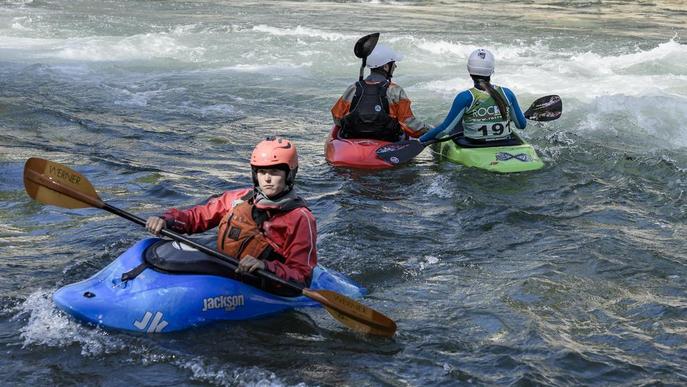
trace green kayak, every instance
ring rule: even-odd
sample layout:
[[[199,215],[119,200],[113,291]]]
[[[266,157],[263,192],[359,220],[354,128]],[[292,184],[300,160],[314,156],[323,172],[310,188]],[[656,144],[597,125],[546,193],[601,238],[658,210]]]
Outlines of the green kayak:
[[[438,151],[441,157],[453,162],[494,172],[503,173],[521,172],[541,169],[545,165],[537,154],[534,148],[529,144],[525,142],[513,133],[516,145],[492,146],[486,146],[481,144],[476,146],[469,144],[462,138],[457,141],[448,141],[439,143]]]

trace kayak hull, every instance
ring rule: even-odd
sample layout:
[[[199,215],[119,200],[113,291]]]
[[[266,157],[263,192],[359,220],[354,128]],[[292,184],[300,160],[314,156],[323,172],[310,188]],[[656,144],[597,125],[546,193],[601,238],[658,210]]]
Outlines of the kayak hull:
[[[160,239],[150,238],[137,243],[99,272],[90,278],[61,288],[54,293],[53,300],[58,308],[77,319],[88,324],[112,329],[150,333],[179,331],[219,321],[255,319],[296,308],[317,307],[321,305],[305,296],[285,297],[275,295],[227,277],[202,274],[173,274],[147,268],[133,279],[122,281],[121,275],[132,270],[143,263],[145,250]],[[313,272],[312,289],[329,289],[352,298],[360,298],[366,291],[342,275],[318,266]]]
[[[493,172],[502,173],[510,173],[537,170],[542,168],[544,164],[533,147],[529,144],[521,140],[522,144],[510,146],[480,147],[468,148],[461,147],[453,141],[447,141],[439,144],[439,153],[441,157],[452,162]]]
[[[334,125],[325,143],[325,156],[327,161],[335,167],[340,167],[360,169],[387,169],[396,166],[377,157],[376,151],[379,147],[390,144],[391,142],[373,139],[344,139],[339,137],[340,128]]]

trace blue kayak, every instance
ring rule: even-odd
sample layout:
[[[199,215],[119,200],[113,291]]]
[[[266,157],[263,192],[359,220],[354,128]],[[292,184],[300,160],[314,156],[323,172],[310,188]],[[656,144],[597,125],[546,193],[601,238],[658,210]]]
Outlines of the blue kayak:
[[[250,276],[241,281],[236,279],[232,269],[220,260],[176,242],[154,238],[150,238],[138,242],[106,267],[89,279],[63,287],[54,293],[53,299],[58,308],[77,319],[89,324],[106,328],[149,333],[178,331],[218,321],[254,319],[296,308],[311,307],[321,307],[319,303],[307,297],[279,295],[279,286],[266,284],[257,277]],[[328,289],[354,299],[363,297],[366,290],[339,273],[317,266],[313,272],[311,289]]]

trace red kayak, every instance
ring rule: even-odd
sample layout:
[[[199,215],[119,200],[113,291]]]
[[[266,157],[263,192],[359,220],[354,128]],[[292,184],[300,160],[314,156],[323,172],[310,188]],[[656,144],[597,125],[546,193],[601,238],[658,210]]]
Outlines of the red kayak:
[[[325,152],[326,160],[334,166],[341,167],[364,169],[385,169],[394,167],[395,166],[377,157],[375,151],[381,146],[389,144],[391,142],[373,139],[344,139],[339,137],[340,127],[334,126],[325,144]]]

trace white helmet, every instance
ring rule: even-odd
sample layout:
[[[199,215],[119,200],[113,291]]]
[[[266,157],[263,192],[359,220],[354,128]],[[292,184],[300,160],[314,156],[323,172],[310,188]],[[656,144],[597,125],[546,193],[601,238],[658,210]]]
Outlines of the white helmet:
[[[383,44],[377,44],[366,60],[366,64],[368,68],[372,69],[384,66],[386,64],[393,61],[399,61],[403,59],[403,55],[394,51],[394,50],[387,46]]]
[[[473,75],[482,76],[490,76],[494,73],[495,61],[493,54],[489,51],[485,49],[480,48],[472,52],[469,57],[467,63],[467,67],[469,74]]]

